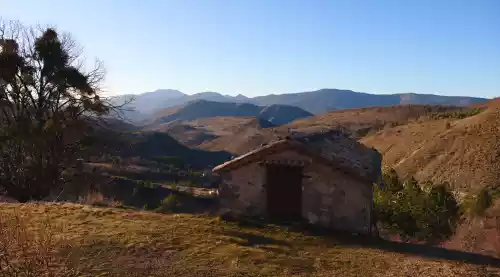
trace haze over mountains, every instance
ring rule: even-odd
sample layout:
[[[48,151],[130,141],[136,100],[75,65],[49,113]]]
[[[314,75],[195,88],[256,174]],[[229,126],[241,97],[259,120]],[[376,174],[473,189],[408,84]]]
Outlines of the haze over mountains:
[[[428,94],[407,93],[401,94],[374,94],[335,89],[324,89],[313,91],[277,95],[273,94],[249,98],[241,94],[236,96],[225,95],[215,92],[205,92],[189,95],[183,93],[177,90],[165,89],[160,89],[152,92],[148,92],[136,95],[123,95],[112,98],[115,103],[120,104],[128,100],[134,100],[126,106],[135,110],[127,112],[126,115],[131,121],[138,121],[146,119],[160,110],[180,105],[184,105],[195,100],[204,100],[216,102],[243,103],[253,104],[258,106],[285,105],[297,107],[313,114],[317,114],[335,110],[377,106],[381,107],[402,104],[420,104],[465,106],[475,103],[488,101],[484,98],[461,96],[447,96]]]

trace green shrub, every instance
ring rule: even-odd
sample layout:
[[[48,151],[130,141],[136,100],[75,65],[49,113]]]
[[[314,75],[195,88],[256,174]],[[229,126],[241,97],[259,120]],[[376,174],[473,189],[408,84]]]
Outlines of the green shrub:
[[[178,198],[178,196],[172,193],[165,198],[164,198],[158,208],[155,209],[156,212],[173,212],[177,210],[180,206],[180,202]]]
[[[476,115],[482,112],[485,109],[479,108],[473,108],[469,109],[464,109],[456,111],[441,112],[437,112],[430,115],[431,120],[432,119],[462,119]]]
[[[396,171],[392,168],[388,170],[383,172],[382,178],[385,189],[390,191],[393,192],[401,190],[403,186]]]
[[[477,194],[473,195],[468,195],[465,200],[463,204],[463,209],[471,216],[483,216],[488,208],[490,208],[493,202],[493,198],[492,194],[488,188],[484,186]]]
[[[183,159],[179,157],[175,156],[157,156],[159,157],[154,157],[153,160],[159,163],[168,165],[172,165],[176,167],[177,168],[183,168],[185,167],[185,163]]]
[[[422,239],[433,242],[437,242],[445,239],[453,235],[457,224],[460,218],[460,212],[459,205],[452,192],[448,184],[444,183],[445,184],[438,184],[431,188],[429,192],[425,195],[423,210],[424,213],[421,215],[420,232],[419,237]]]
[[[384,181],[383,185],[375,185],[374,190],[374,214],[376,219],[382,224],[383,228],[398,235],[405,240],[415,238],[432,243],[445,239],[453,234],[460,217],[460,213],[458,204],[448,184],[438,184],[436,185],[426,181],[424,190],[413,177],[401,184],[394,169],[384,173]]]

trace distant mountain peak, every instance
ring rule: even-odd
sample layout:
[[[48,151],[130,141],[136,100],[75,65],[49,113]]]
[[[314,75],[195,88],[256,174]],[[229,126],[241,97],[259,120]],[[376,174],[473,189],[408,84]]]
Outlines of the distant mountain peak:
[[[198,93],[194,94],[196,95],[200,95],[215,96],[221,96],[223,95],[217,92],[207,91]]]
[[[446,96],[430,94],[420,94],[412,92],[397,94],[373,94],[343,89],[324,88],[319,90],[284,94],[271,94],[263,96],[250,97],[240,94],[235,96],[223,95],[217,92],[208,91],[187,95],[177,90],[169,89],[162,89],[133,96],[135,99],[131,106],[135,107],[136,113],[142,117],[150,116],[157,111],[167,108],[186,104],[194,100],[206,100],[224,103],[248,103],[263,107],[267,107],[274,104],[298,107],[305,111],[315,114],[336,110],[379,106],[379,107],[403,104],[457,105],[464,106],[487,101],[489,99],[463,96]],[[124,99],[124,95],[117,98]]]

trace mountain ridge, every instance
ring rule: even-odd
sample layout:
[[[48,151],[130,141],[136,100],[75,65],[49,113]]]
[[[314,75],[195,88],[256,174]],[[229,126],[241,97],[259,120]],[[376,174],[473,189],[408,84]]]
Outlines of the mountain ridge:
[[[247,103],[262,106],[269,106],[273,104],[295,106],[313,114],[317,114],[335,110],[369,107],[380,107],[405,104],[447,105],[464,106],[488,101],[490,99],[485,98],[464,96],[447,96],[435,94],[404,93],[396,94],[374,94],[342,89],[330,89],[327,88],[318,90],[302,92],[278,94],[271,94],[263,96],[249,97],[239,94],[235,96],[226,95],[216,92],[203,92],[190,95],[185,94],[177,90],[160,90],[134,95],[122,95],[113,97],[112,101],[118,104],[125,99],[134,97],[134,101],[126,106],[136,110],[127,114],[131,120],[142,120],[163,109],[185,104],[192,101],[199,100],[205,100],[225,103],[229,102],[234,103]]]
[[[194,100],[182,105],[177,106],[158,111],[153,116],[150,124],[160,124],[178,120],[185,121],[195,120],[205,118],[226,116],[247,117],[254,117],[268,121],[273,125],[281,125],[289,123],[297,119],[314,115],[300,108],[292,106],[282,105],[259,106],[245,102],[240,103],[230,102],[218,102],[206,100]]]

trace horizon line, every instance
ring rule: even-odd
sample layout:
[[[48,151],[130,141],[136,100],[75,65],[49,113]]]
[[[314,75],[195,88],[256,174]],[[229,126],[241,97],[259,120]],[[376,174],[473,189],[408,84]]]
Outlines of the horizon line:
[[[383,96],[394,95],[406,95],[410,94],[423,95],[435,96],[452,97],[460,97],[479,98],[491,100],[492,99],[499,98],[500,96],[489,96],[491,97],[483,96],[479,96],[463,95],[465,96],[457,95],[445,95],[437,93],[420,93],[414,92],[392,93],[376,93],[356,91],[351,89],[346,89],[328,88],[324,88],[311,90],[307,90],[295,92],[273,93],[258,95],[249,97],[242,93],[238,93],[235,95],[227,94],[215,91],[209,90],[199,92],[191,93],[185,93],[178,89],[165,88],[161,88],[149,91],[137,93],[121,94],[116,94],[109,97],[116,97],[130,95],[140,95],[159,91],[163,90],[167,90],[176,91],[189,96],[198,94],[207,93],[214,93],[218,94],[222,96],[230,97],[234,97],[243,96],[250,99],[260,97],[275,95],[284,95],[304,93],[321,91],[322,90],[330,90],[347,91],[355,93],[359,93],[373,95],[379,95]]]

